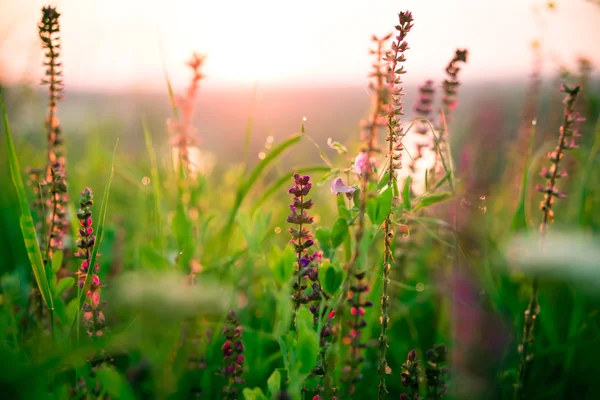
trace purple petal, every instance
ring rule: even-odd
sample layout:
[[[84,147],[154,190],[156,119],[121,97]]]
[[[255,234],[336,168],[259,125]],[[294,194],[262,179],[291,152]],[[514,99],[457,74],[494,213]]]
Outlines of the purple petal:
[[[355,187],[350,187],[344,184],[343,180],[342,179],[338,177],[332,181],[331,190],[332,193],[338,195],[336,194],[345,193],[354,193],[356,189]]]

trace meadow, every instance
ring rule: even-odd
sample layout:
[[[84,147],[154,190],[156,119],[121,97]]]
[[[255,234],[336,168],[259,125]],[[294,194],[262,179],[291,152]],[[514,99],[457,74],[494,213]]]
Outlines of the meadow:
[[[38,27],[46,71],[42,87],[1,87],[3,125],[0,143],[0,394],[7,399],[356,399],[600,399],[597,379],[600,356],[600,212],[600,163],[600,85],[589,62],[581,58],[578,70],[557,72],[555,78],[543,80],[534,64],[529,81],[461,83],[468,71],[469,49],[449,49],[443,82],[414,82],[402,66],[409,53],[412,13],[402,11],[387,37],[373,37],[373,67],[363,86],[306,88],[284,87],[203,90],[203,55],[192,54],[188,61],[190,86],[174,88],[166,72],[164,94],[107,94],[70,92],[60,64],[60,10],[46,7]]]

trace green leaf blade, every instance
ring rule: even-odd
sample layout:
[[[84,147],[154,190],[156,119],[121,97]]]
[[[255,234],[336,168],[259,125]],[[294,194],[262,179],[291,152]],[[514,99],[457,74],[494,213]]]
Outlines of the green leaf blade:
[[[53,300],[49,281],[46,272],[40,247],[38,242],[34,224],[20,170],[19,162],[14,145],[11,134],[4,102],[3,96],[0,96],[7,145],[9,156],[9,162],[12,180],[17,193],[21,212],[20,225],[27,252],[32,268],[35,279],[45,304],[50,310],[54,310]]]

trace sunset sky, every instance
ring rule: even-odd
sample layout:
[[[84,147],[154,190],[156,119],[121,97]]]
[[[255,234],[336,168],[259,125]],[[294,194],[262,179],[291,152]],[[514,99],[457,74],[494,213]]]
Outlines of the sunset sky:
[[[411,80],[439,77],[456,47],[469,48],[470,58],[465,74],[466,79],[525,77],[530,73],[532,40],[540,39],[543,47],[546,73],[556,72],[560,63],[572,67],[577,56],[585,56],[600,66],[600,7],[586,0],[557,0],[555,10],[549,10],[544,0],[372,0],[368,1],[318,0],[289,1],[285,0],[220,1],[190,0],[61,0],[51,4],[59,6],[63,36],[63,60],[66,86],[74,88],[100,90],[164,90],[163,61],[175,85],[185,84],[188,76],[184,63],[193,51],[207,54],[206,86],[251,84],[256,80],[263,84],[296,84],[363,85],[371,63],[368,53],[372,34],[382,35],[391,31],[396,23],[398,10],[412,10],[416,23],[408,37],[409,45],[407,69]],[[0,79],[6,82],[37,81],[41,75],[41,55],[36,26],[44,0],[2,0],[0,16]]]

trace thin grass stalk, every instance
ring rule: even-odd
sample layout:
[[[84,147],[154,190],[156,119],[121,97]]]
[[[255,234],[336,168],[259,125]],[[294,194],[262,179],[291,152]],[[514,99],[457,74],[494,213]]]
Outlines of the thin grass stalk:
[[[563,85],[560,91],[566,94],[564,101],[564,111],[562,124],[560,128],[558,142],[555,150],[546,155],[551,164],[549,169],[543,168],[540,175],[547,180],[546,186],[537,185],[536,189],[544,195],[544,200],[539,204],[543,215],[540,227],[540,251],[544,251],[546,237],[549,225],[554,219],[554,214],[552,208],[555,198],[565,198],[566,194],[557,188],[556,184],[559,179],[568,175],[564,169],[559,171],[559,165],[566,150],[577,149],[575,139],[580,136],[575,125],[583,119],[574,110],[574,105],[580,90],[581,86],[570,87]],[[533,353],[530,353],[530,346],[534,341],[534,333],[535,323],[540,310],[538,299],[540,283],[539,278],[535,276],[532,283],[532,293],[526,310],[524,314],[524,324],[522,338],[519,348],[519,363],[517,381],[515,385],[514,400],[522,399],[524,385],[527,379],[528,364],[533,358]]]
[[[388,135],[386,139],[388,143],[388,157],[387,162],[388,182],[388,190],[392,190],[393,197],[397,198],[397,174],[396,170],[402,167],[401,159],[403,147],[402,140],[404,133],[401,118],[403,114],[402,91],[402,83],[401,76],[405,74],[404,67],[397,68],[399,63],[405,63],[404,52],[409,48],[405,39],[413,24],[412,12],[399,12],[399,24],[395,27],[398,33],[392,45],[392,52],[383,59],[390,63],[388,67],[388,90],[391,101],[388,105]],[[388,392],[385,383],[386,374],[391,373],[386,357],[388,345],[387,331],[389,324],[389,302],[388,287],[390,282],[389,273],[394,259],[392,251],[392,245],[394,234],[392,226],[392,211],[389,212],[384,223],[384,247],[383,284],[381,300],[381,309],[379,347],[380,355],[378,371],[380,379],[378,390],[378,399],[383,399]]]

